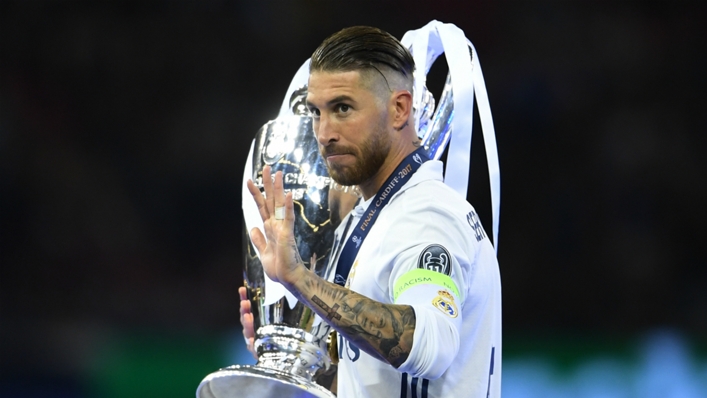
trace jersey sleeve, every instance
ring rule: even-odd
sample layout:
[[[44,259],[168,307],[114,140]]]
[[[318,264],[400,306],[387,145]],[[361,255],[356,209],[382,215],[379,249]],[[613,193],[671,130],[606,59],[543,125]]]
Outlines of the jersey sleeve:
[[[410,278],[422,281],[402,292],[398,297],[396,304],[406,304],[411,306],[415,313],[415,329],[412,348],[408,358],[398,369],[415,377],[421,377],[429,379],[435,379],[441,376],[451,364],[456,356],[459,349],[462,318],[457,295],[444,286],[450,284],[445,281],[435,281],[434,271],[420,270],[425,272],[410,271]]]
[[[454,211],[449,211],[433,206],[423,209],[416,209],[414,217],[403,220],[394,228],[407,237],[409,246],[396,256],[388,286],[392,303],[409,305],[415,310],[416,322],[412,350],[407,360],[398,369],[415,377],[434,379],[440,377],[453,361],[459,349],[462,320],[462,309],[466,295],[468,282],[472,272],[472,258],[475,248],[468,238],[471,230]],[[417,219],[423,219],[424,223],[415,226]]]

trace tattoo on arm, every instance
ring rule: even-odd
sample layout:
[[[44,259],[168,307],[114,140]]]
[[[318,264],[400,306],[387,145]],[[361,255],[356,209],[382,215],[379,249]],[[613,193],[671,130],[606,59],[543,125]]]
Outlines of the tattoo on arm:
[[[383,304],[351,291],[343,287],[324,280],[309,272],[298,287],[298,296],[307,303],[321,316],[327,319],[342,335],[361,349],[376,357],[397,367],[404,363],[411,351],[416,318],[413,308],[405,305]]]
[[[316,304],[320,306],[326,313],[326,319],[332,320],[337,318],[337,320],[341,319],[341,315],[337,311],[340,305],[336,304],[332,307],[330,307],[316,295],[312,297],[312,301]]]

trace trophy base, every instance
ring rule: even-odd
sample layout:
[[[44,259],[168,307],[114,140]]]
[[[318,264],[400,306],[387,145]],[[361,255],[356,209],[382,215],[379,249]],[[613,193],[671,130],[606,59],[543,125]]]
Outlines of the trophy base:
[[[209,375],[200,383],[196,393],[196,398],[226,398],[247,397],[270,398],[335,398],[335,395],[323,387],[302,377],[276,370],[255,366],[234,365],[215,372]]]

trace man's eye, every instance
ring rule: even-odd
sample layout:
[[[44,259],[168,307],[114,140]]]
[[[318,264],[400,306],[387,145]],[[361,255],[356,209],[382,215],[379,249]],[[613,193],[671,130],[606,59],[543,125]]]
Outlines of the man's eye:
[[[313,118],[319,118],[320,114],[320,113],[319,109],[315,108],[310,108],[309,110]]]
[[[337,107],[337,111],[340,113],[347,113],[351,108],[349,105],[345,104],[338,104]]]

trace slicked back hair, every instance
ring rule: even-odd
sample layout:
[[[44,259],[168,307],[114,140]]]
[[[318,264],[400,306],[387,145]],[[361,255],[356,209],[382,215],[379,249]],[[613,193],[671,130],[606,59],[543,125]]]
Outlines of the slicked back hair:
[[[378,28],[365,26],[354,26],[342,30],[325,39],[314,52],[311,58],[310,71],[345,72],[357,70],[362,72],[377,71],[388,81],[385,75],[390,71],[400,75],[407,83],[408,89],[412,89],[413,73],[415,67],[413,58],[409,51],[392,35]]]

